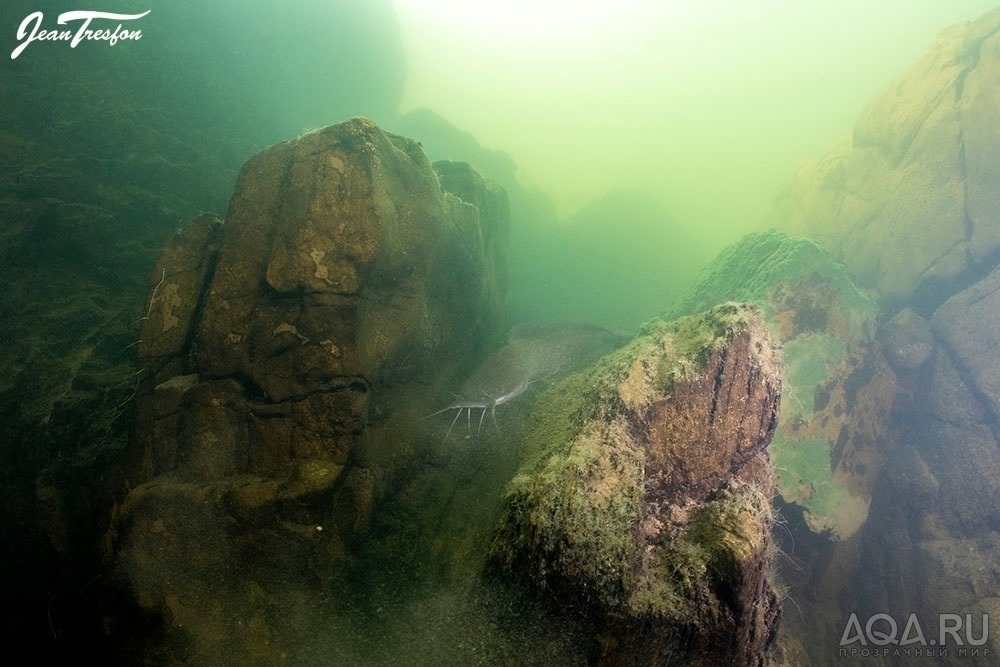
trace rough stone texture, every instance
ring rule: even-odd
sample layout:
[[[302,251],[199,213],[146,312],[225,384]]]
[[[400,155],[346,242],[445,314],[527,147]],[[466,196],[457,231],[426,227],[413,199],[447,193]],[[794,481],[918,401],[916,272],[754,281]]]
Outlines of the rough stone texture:
[[[934,314],[931,322],[934,333],[944,344],[975,390],[984,400],[994,420],[1000,420],[1000,315],[1000,269],[996,269],[987,277],[948,299]]]
[[[897,421],[928,466],[927,473],[915,477],[926,481],[933,480],[934,505],[926,509],[917,504],[933,521],[957,539],[979,539],[1000,529],[1000,369],[997,351],[1000,347],[1000,269],[948,300],[932,315],[931,326],[938,349],[929,368],[911,391],[913,411]]]
[[[922,387],[918,388],[913,405],[919,414],[898,414],[895,423],[904,435],[900,439],[914,448],[928,467],[926,473],[919,467],[905,478],[915,494],[933,491],[935,503],[926,509],[919,501],[911,505],[928,513],[939,513],[938,521],[957,537],[970,537],[998,527],[1000,515],[1000,453],[994,433],[996,422],[970,387],[962,380],[961,375],[947,355],[939,352]]]
[[[510,281],[508,261],[511,209],[505,189],[491,180],[483,177],[469,163],[443,160],[432,163],[443,188],[467,202],[475,202],[479,210],[483,245],[487,263],[487,282],[495,287],[496,294],[506,294]],[[499,304],[493,303],[492,307],[499,310]]]
[[[911,309],[904,309],[898,313],[882,327],[880,334],[883,351],[887,360],[897,374],[905,374],[918,370],[932,357],[934,350],[934,342],[929,323]]]
[[[194,330],[196,310],[194,306],[200,302],[203,290],[211,275],[219,248],[222,220],[213,214],[202,214],[189,222],[167,243],[150,277],[149,296],[139,344],[139,358],[150,359],[176,356],[188,345],[190,336]],[[169,282],[166,277],[168,269],[171,273]]]
[[[303,592],[335,576],[351,544],[365,532],[375,506],[416,454],[417,415],[429,413],[438,386],[456,384],[455,374],[470,362],[477,342],[492,325],[504,297],[502,247],[507,223],[503,196],[469,169],[451,177],[452,186],[466,197],[485,196],[470,203],[442,190],[437,177],[414,141],[381,132],[372,122],[359,118],[276,145],[246,162],[224,224],[209,215],[197,218],[168,244],[151,277],[147,313],[142,323],[140,353],[148,372],[137,400],[137,423],[125,495],[116,507],[108,545],[123,579],[125,594],[148,618],[161,619],[166,639],[156,647],[159,655],[201,662],[276,659],[290,647],[268,619],[295,605],[320,603]],[[125,618],[118,617],[113,628],[129,637]],[[135,637],[152,637],[148,628]]]
[[[873,485],[869,517],[854,539],[818,551],[809,563],[804,546],[812,537],[795,532],[796,556],[806,561],[807,580],[794,583],[791,590],[810,622],[798,624],[792,635],[827,637],[821,642],[805,642],[810,664],[833,664],[846,616],[853,612],[863,618],[881,612],[900,620],[916,612],[921,622],[934,624],[938,613],[995,614],[1000,606],[1000,574],[995,567],[1000,513],[1000,459],[994,398],[990,396],[989,378],[993,377],[997,303],[992,301],[997,279],[992,275],[944,302],[929,322],[907,309],[882,326],[878,340],[897,374],[890,412],[884,420],[887,439],[894,443]],[[941,664],[963,664],[971,661],[954,653]],[[991,664],[992,657],[972,664]]]
[[[528,573],[535,582],[553,589],[559,600],[597,612],[603,664],[656,664],[669,656],[688,664],[759,665],[772,639],[780,607],[770,583],[772,553],[770,549],[772,474],[765,452],[777,422],[781,383],[779,359],[756,309],[744,305],[725,304],[705,313],[669,323],[651,322],[632,343],[583,372],[554,386],[534,404],[525,441],[523,463],[506,491],[503,514],[491,552],[492,563],[499,572]]]
[[[5,58],[0,73],[0,281],[0,338],[6,342],[0,353],[0,499],[5,510],[0,519],[0,588],[12,613],[5,626],[8,635],[31,646],[35,661],[52,663],[105,663],[100,589],[106,581],[96,536],[105,533],[119,468],[116,460],[128,443],[136,384],[137,321],[145,314],[146,277],[164,244],[182,222],[202,211],[224,212],[242,162],[273,142],[349,114],[364,113],[386,120],[396,116],[405,80],[405,57],[392,0],[328,3],[320,13],[315,6],[257,3],[234,8],[189,0],[158,3],[150,15],[130,24],[144,33],[142,41],[91,48],[38,42],[12,61],[9,56],[17,43],[16,29],[29,13],[44,9],[46,27],[72,6],[63,2],[33,7],[21,2],[0,3]],[[291,45],[277,59],[272,48],[245,49],[247,44]],[[117,11],[140,13],[151,8],[116,2]]]
[[[874,341],[877,306],[854,286],[844,270],[817,243],[776,232],[751,234],[722,252],[671,309],[670,316],[687,315],[727,299],[758,302],[774,338],[783,346],[785,397],[782,418],[769,451],[776,468],[778,489],[785,501],[803,507],[805,519],[814,532],[828,531],[837,538],[850,537],[866,518],[871,489],[880,467],[886,444],[885,416],[891,405],[894,378]]]
[[[991,262],[1000,250],[1000,191],[995,187],[1000,177],[1000,135],[996,130],[1000,92],[1000,13],[998,9],[971,23],[957,25],[939,33],[924,55],[903,76],[887,85],[872,99],[855,125],[853,139],[801,169],[773,213],[772,225],[825,242],[863,287],[875,287],[883,298],[896,302],[912,298],[934,302],[954,280]]]
[[[975,390],[970,388],[941,345],[921,372],[908,376],[895,403],[891,423],[901,447],[887,463],[873,495],[871,516],[861,535],[859,566],[850,580],[855,584],[840,594],[844,604],[864,615],[886,612],[899,619],[915,612],[922,619],[933,619],[944,610],[974,615],[976,636],[980,635],[980,615],[1000,612],[1000,574],[996,567],[996,556],[1000,543],[1000,450],[994,430],[996,422]],[[962,664],[970,661],[953,654],[941,664]],[[996,662],[992,656],[974,665]]]

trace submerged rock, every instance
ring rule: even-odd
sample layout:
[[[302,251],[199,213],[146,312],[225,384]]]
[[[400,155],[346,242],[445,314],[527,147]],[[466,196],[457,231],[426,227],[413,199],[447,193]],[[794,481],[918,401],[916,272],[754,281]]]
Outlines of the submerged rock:
[[[266,619],[309,598],[304,592],[337,575],[349,545],[365,532],[376,504],[414,457],[420,433],[415,415],[429,412],[434,388],[447,385],[470,363],[484,333],[491,328],[504,299],[506,211],[502,195],[469,170],[450,170],[449,184],[472,202],[446,192],[416,142],[380,131],[372,122],[358,118],[271,147],[245,164],[224,223],[209,215],[197,218],[168,244],[150,278],[150,294],[141,332],[140,356],[148,372],[137,400],[137,422],[125,492],[115,510],[109,543],[131,601],[149,615],[162,618],[168,635],[159,652],[182,646],[183,660],[203,663],[259,661],[289,650]],[[246,623],[258,627],[256,639],[241,634]]]
[[[785,501],[800,505],[811,530],[841,539],[854,535],[867,516],[871,490],[881,464],[882,454],[875,445],[886,440],[885,416],[891,407],[893,376],[874,341],[878,307],[854,286],[843,267],[814,242],[774,231],[749,235],[723,251],[705,270],[700,278],[672,307],[670,316],[688,315],[729,298],[758,303],[775,339],[782,345],[784,370],[783,383],[785,397],[781,421],[769,450],[777,472],[778,490]]]
[[[934,343],[929,324],[926,320],[910,309],[904,309],[898,313],[882,327],[880,334],[882,349],[893,370],[900,374],[906,374],[919,370],[934,354]]]
[[[894,302],[910,300],[926,316],[963,274],[994,263],[1000,248],[1000,193],[995,185],[1000,175],[1000,139],[995,130],[1000,94],[1000,9],[940,32],[922,57],[903,75],[886,86],[870,101],[855,125],[853,138],[800,171],[773,213],[772,225],[825,242],[864,287],[875,287],[882,297]]]
[[[997,351],[1000,347],[1000,329],[997,325],[997,314],[1000,310],[1000,267],[985,278],[948,299],[934,314],[931,320],[933,332],[945,345],[976,392],[980,395],[995,421],[1000,421],[1000,361],[997,357]]]
[[[780,362],[757,310],[747,306],[727,303],[701,315],[647,325],[633,342],[582,372],[560,382],[540,396],[532,408],[520,468],[506,490],[502,517],[490,552],[493,568],[516,576],[526,574],[538,585],[552,588],[563,603],[578,605],[598,615],[604,664],[652,664],[667,657],[711,664],[758,665],[773,636],[780,607],[770,581],[772,554],[770,547],[772,474],[765,451],[777,423],[781,381]]]

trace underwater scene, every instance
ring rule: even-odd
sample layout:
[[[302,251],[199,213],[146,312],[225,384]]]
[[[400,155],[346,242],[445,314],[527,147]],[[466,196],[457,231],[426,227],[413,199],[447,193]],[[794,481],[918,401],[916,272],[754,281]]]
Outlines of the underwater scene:
[[[925,1],[461,0],[103,0],[8,0],[0,5],[0,314],[0,573],[7,645],[44,664],[188,666],[660,666],[999,665],[1000,605],[1000,6],[984,0]]]

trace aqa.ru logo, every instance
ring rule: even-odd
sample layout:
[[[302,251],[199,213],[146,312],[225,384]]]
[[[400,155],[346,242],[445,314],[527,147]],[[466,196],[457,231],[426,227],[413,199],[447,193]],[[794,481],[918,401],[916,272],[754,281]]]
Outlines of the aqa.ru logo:
[[[129,21],[139,19],[147,15],[151,10],[133,15],[94,11],[71,11],[60,14],[56,23],[62,26],[74,21],[83,21],[76,30],[46,30],[42,29],[43,13],[38,11],[28,15],[21,23],[17,32],[18,45],[11,53],[11,59],[16,59],[30,43],[37,41],[69,41],[71,48],[75,48],[82,40],[106,41],[112,46],[122,40],[139,40],[142,36],[141,30],[124,30],[120,22],[114,29],[90,29],[91,23],[96,19],[107,19],[117,21]]]
[[[972,614],[965,614],[963,631],[963,618],[960,614],[938,613],[937,636],[927,637],[916,615],[911,613],[908,617],[901,635],[896,620],[888,614],[880,613],[869,617],[863,628],[856,614],[852,613],[845,627],[840,643],[840,655],[867,657],[890,656],[899,657],[922,656],[989,656],[990,647],[984,646],[989,640],[989,615],[984,613],[976,637],[975,620]],[[861,648],[853,647],[854,643],[860,643]]]

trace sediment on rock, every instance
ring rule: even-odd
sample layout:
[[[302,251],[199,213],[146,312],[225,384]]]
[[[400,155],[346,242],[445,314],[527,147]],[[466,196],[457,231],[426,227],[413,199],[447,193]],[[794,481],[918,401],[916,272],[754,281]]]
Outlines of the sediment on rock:
[[[661,660],[669,654],[709,665],[713,660],[739,665],[760,665],[775,631],[780,605],[771,582],[772,471],[765,451],[777,424],[781,387],[781,363],[756,308],[739,304],[724,304],[704,313],[670,322],[651,322],[632,343],[549,390],[535,404],[525,440],[522,465],[506,491],[503,514],[491,551],[491,567],[502,576],[524,576],[595,615],[605,664]]]

